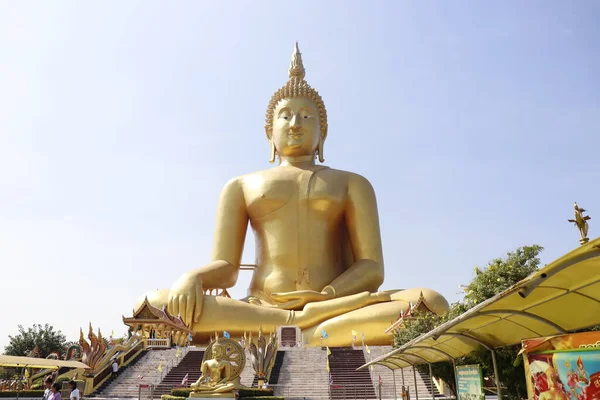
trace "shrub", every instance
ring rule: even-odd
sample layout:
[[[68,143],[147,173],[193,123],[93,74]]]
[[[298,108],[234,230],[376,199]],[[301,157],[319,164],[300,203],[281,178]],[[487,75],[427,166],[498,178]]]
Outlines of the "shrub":
[[[250,397],[254,398],[265,397],[273,396],[273,389],[268,389],[248,388],[243,388],[239,390],[239,397],[241,398]]]
[[[187,400],[187,396],[185,397],[180,396],[166,395],[161,395],[161,400]]]
[[[71,378],[67,376],[63,375],[58,377],[55,382],[56,383],[62,384],[64,382],[68,382],[73,378]]]
[[[177,388],[171,390],[171,396],[178,397],[183,397],[188,398],[190,393],[192,392],[192,389],[190,388]]]
[[[0,398],[16,398],[17,396],[17,392],[20,398],[30,397],[31,398],[42,398],[44,394],[44,390],[31,390],[29,391],[23,391],[19,392],[13,391],[0,392]]]

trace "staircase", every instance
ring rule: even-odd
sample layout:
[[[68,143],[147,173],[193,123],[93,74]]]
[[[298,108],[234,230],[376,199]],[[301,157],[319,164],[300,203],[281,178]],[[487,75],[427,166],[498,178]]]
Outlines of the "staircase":
[[[286,356],[281,356],[282,363],[277,378],[277,385],[273,382],[275,370],[275,366],[268,386],[273,387],[275,396],[283,396],[286,400],[303,399],[309,400],[325,399],[329,399],[329,384],[328,373],[326,369],[327,355],[327,351],[320,348],[310,347],[303,348],[294,348],[284,351]]]
[[[339,347],[337,348],[330,348],[331,352],[329,359],[332,380],[331,391],[331,399],[349,399],[353,398],[362,399],[376,399],[375,392],[369,369],[356,370],[366,363],[362,350],[357,350],[347,347]]]
[[[133,368],[136,364],[146,356],[148,350],[143,350],[126,366],[121,368],[120,367],[116,374],[117,375],[109,377],[100,387],[96,389],[95,393],[88,396],[89,397],[96,397],[96,395],[104,390],[110,385],[129,368]]]
[[[285,352],[283,351],[278,351],[276,355],[276,359],[269,378],[269,384],[276,385],[278,384],[281,372],[282,364],[283,366],[285,356]]]
[[[188,385],[197,381],[201,374],[201,367],[204,351],[199,349],[191,348],[190,350],[176,367],[172,368],[159,384],[155,387],[154,392],[155,396],[160,396],[164,394],[170,394],[172,389],[175,387],[181,387],[181,383],[187,373],[188,375]]]
[[[171,362],[175,361],[175,354],[176,350],[172,349],[164,350],[148,350],[135,364],[127,367],[112,381],[102,387],[101,390],[95,392],[95,397],[110,398],[129,398],[138,397],[140,384],[153,384],[160,380],[163,372],[158,371],[158,366],[161,361],[164,369]]]
[[[282,366],[285,353],[284,351],[277,351],[276,358],[268,380],[269,385],[275,385],[278,383],[281,367]],[[254,376],[252,383],[252,387],[258,387],[258,377]]]
[[[255,377],[254,369],[253,369],[248,351],[246,351],[246,365],[244,369],[240,375],[240,383],[244,386],[248,387],[252,387]]]
[[[401,391],[403,382],[402,375],[404,378],[404,384],[409,391],[411,400],[416,400],[415,391],[416,387],[419,400],[428,399],[432,399],[436,397],[444,398],[444,395],[440,394],[435,385],[427,374],[420,374],[418,370],[416,371],[416,384],[415,381],[412,366],[401,370],[399,369],[395,371],[396,390],[399,399],[401,396]],[[394,399],[394,373],[386,367],[375,364],[372,374],[373,385],[377,391],[379,376],[381,380],[382,399]],[[394,350],[392,346],[379,346],[375,347],[370,347],[370,354],[363,354],[368,361]],[[433,385],[433,393],[432,390],[432,383]]]

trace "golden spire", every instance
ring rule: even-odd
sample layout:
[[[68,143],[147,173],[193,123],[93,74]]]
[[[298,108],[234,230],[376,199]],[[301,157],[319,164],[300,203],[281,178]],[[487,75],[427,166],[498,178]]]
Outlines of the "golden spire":
[[[324,162],[323,153],[323,143],[327,135],[328,126],[326,109],[322,99],[318,92],[305,81],[305,70],[297,42],[296,41],[288,73],[289,78],[286,84],[274,93],[267,107],[265,123],[265,128],[268,140],[271,141],[271,154],[270,161],[271,163],[275,161],[276,150],[272,141],[273,118],[275,109],[280,100],[287,98],[305,97],[313,100],[318,108],[321,134],[321,140],[317,151],[320,162]]]
[[[288,71],[289,78],[291,79],[295,78],[296,79],[303,80],[305,76],[305,68],[304,68],[300,51],[299,52],[298,42],[295,43],[294,51],[292,55],[292,59]]]

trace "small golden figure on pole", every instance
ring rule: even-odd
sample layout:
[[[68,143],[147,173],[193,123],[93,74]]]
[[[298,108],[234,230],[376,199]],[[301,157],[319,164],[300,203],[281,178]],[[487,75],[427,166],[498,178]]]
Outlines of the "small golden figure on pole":
[[[584,216],[583,213],[587,211],[579,206],[575,201],[574,205],[575,213],[575,219],[570,219],[567,221],[574,223],[577,227],[581,235],[580,242],[582,245],[588,242],[589,238],[587,237],[589,226],[587,221],[592,218],[589,216]]]

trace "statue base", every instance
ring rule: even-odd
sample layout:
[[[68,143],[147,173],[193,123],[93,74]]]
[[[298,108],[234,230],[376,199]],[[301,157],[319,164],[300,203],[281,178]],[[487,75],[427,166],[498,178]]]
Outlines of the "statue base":
[[[217,393],[213,393],[191,392],[188,398],[192,398],[196,400],[209,400],[221,398],[234,398],[236,397],[234,392]]]

